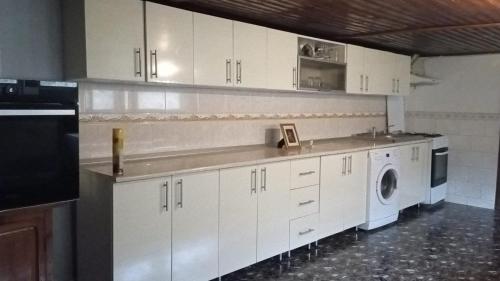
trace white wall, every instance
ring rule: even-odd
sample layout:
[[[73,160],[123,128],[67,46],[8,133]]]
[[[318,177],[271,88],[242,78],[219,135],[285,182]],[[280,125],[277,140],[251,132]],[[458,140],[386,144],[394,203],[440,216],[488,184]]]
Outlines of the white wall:
[[[449,136],[450,141],[448,191],[446,201],[488,208],[494,208],[497,171],[500,124],[500,55],[481,55],[471,56],[423,58],[419,65],[425,71],[425,75],[441,79],[440,85],[418,87],[406,100],[406,122],[407,130],[420,132],[441,133]]]

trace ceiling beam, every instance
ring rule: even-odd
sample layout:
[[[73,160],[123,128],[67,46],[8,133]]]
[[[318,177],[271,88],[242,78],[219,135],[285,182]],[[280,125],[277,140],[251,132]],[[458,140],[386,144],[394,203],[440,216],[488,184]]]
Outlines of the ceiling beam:
[[[472,24],[460,25],[439,26],[431,27],[411,28],[405,29],[391,30],[378,32],[374,32],[364,33],[346,36],[337,37],[337,39],[360,39],[372,37],[378,37],[388,35],[398,34],[405,33],[419,33],[424,32],[445,31],[459,29],[482,28],[487,28],[496,27],[500,28],[500,22],[495,22],[493,23]]]

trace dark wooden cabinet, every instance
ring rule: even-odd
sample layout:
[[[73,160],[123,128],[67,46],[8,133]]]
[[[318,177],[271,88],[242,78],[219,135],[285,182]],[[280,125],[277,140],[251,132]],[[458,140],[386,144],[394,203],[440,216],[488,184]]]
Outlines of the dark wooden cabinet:
[[[43,209],[37,208],[0,213],[0,281],[44,281],[52,280],[51,273],[51,261],[50,257],[52,226],[52,212],[50,208]]]

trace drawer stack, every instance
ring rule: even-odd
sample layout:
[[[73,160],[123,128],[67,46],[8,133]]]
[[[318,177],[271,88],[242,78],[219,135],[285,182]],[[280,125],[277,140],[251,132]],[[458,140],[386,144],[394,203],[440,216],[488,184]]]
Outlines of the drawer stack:
[[[320,169],[320,158],[308,158],[292,161],[291,164],[291,182],[290,205],[290,248],[291,250],[316,241],[318,239],[319,221],[319,191]]]

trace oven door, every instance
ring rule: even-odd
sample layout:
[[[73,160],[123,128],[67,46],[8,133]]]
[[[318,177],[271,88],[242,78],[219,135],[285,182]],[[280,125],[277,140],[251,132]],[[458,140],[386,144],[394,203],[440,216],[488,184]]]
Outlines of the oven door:
[[[432,150],[432,158],[431,181],[431,187],[435,187],[447,182],[447,178],[448,156],[448,149],[446,146],[445,148],[435,149]]]
[[[0,211],[17,208],[71,200],[78,198],[79,168],[78,143],[78,116],[75,108],[65,108],[61,106],[55,106],[45,107],[38,105],[23,109],[0,107]]]

